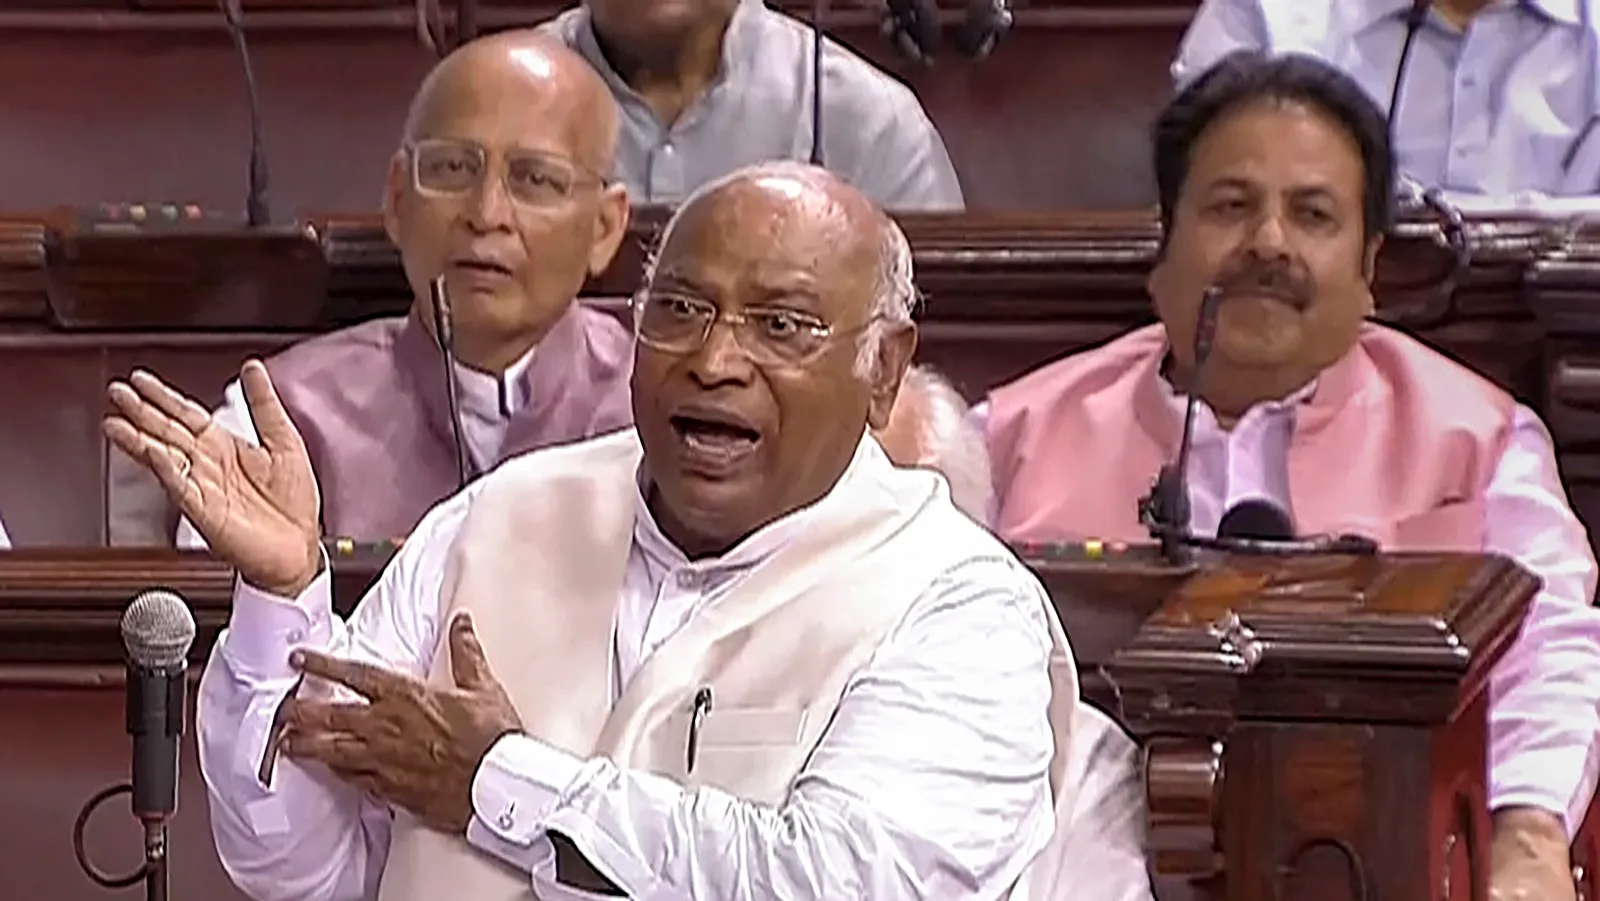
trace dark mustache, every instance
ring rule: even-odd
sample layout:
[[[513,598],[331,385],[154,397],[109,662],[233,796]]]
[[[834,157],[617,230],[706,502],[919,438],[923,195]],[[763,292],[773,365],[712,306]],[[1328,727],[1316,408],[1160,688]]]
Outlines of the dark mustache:
[[[1235,268],[1216,282],[1224,297],[1233,294],[1253,294],[1270,296],[1287,301],[1301,308],[1308,306],[1314,296],[1314,286],[1309,275],[1289,262],[1251,262]]]

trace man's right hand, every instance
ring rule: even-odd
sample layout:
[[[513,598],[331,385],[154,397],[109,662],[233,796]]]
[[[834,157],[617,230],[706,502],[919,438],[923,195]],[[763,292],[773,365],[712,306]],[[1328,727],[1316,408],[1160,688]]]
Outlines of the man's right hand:
[[[216,424],[207,410],[145,370],[136,370],[128,381],[113,381],[107,392],[119,415],[107,416],[102,427],[108,440],[150,470],[216,555],[231,563],[247,583],[277,596],[295,598],[315,579],[321,564],[318,490],[305,443],[289,418],[262,363],[254,360],[245,363],[240,378],[251,417],[261,440],[255,447]]]

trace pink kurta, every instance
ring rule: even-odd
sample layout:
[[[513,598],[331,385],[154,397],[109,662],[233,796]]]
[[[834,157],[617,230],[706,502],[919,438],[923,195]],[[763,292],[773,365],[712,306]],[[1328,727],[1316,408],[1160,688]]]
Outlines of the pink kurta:
[[[1530,805],[1564,815],[1575,830],[1594,792],[1596,764],[1588,758],[1600,720],[1600,618],[1592,605],[1596,570],[1586,531],[1569,509],[1547,433],[1537,417],[1487,380],[1396,330],[1368,325],[1350,353],[1325,371],[1303,398],[1255,407],[1228,432],[1218,428],[1209,410],[1202,408],[1189,484],[1199,530],[1214,530],[1217,510],[1242,497],[1263,497],[1289,509],[1299,533],[1356,532],[1396,549],[1483,550],[1510,555],[1545,581],[1518,639],[1496,669],[1492,690],[1490,802],[1494,806]],[[1137,330],[1102,347],[1052,364],[992,393],[986,414],[986,430],[997,486],[996,530],[1011,541],[1147,540],[1136,509],[1160,466],[1174,456],[1182,427],[1183,405],[1159,371],[1168,346],[1160,326]]]

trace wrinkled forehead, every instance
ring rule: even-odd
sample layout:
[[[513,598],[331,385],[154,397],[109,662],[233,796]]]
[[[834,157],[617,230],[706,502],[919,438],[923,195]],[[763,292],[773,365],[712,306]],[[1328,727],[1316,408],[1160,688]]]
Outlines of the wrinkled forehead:
[[[726,185],[683,208],[668,229],[657,259],[657,282],[683,282],[704,291],[751,296],[801,289],[841,314],[851,305],[870,299],[881,229],[879,223],[862,215],[826,191],[796,179],[774,175]]]

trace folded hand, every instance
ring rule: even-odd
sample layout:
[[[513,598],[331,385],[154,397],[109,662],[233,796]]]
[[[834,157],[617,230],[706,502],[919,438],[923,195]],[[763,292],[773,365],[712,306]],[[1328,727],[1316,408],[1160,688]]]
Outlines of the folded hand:
[[[370,665],[311,652],[296,652],[296,663],[303,672],[342,684],[362,695],[368,703],[325,703],[296,700],[289,711],[283,749],[289,757],[320,762],[334,774],[380,800],[410,811],[430,827],[452,834],[463,834],[472,816],[471,786],[481,761],[498,739],[523,727],[510,698],[492,674],[466,614],[457,616],[450,625],[449,652],[455,688],[442,688]]]

